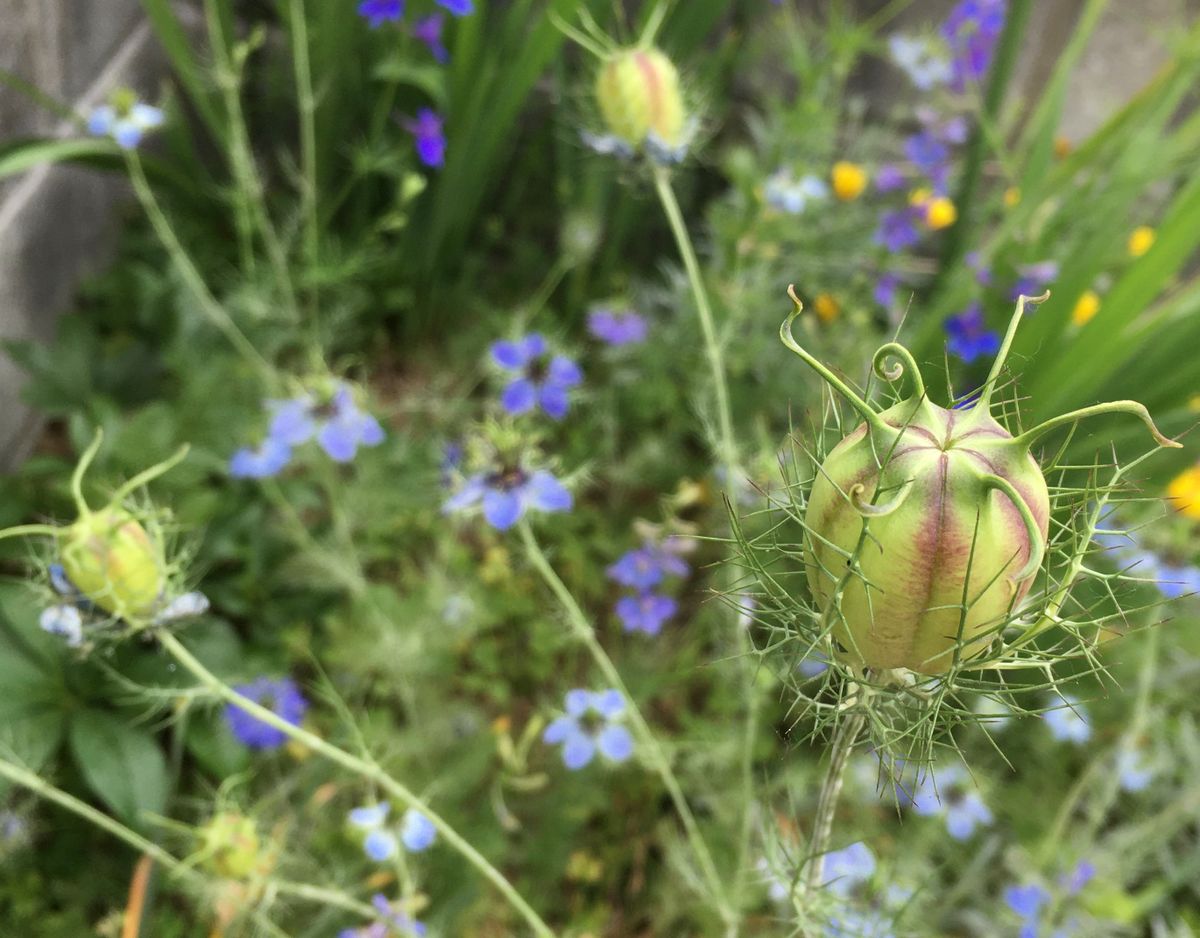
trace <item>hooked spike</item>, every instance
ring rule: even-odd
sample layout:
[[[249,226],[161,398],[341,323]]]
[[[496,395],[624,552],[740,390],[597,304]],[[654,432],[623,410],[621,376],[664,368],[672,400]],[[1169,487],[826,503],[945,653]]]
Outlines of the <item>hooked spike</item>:
[[[884,504],[873,504],[864,501],[862,497],[865,487],[862,483],[857,483],[851,487],[848,494],[852,505],[859,514],[868,518],[877,518],[889,515],[898,509],[905,501],[914,484],[914,480],[909,479],[900,488],[894,497]]]
[[[1159,431],[1146,407],[1137,401],[1124,400],[1098,404],[1076,410],[1050,419],[1026,431],[1015,438],[1015,442],[1023,446],[1027,447],[1047,432],[1059,426],[1093,416],[1111,413],[1130,413],[1140,418],[1146,426],[1156,443],[1162,448],[1181,448],[1182,444],[1165,436]]]
[[[1017,584],[1033,575],[1040,569],[1045,553],[1045,541],[1030,508],[1013,485],[1005,478],[991,473],[982,476],[985,492],[991,489],[996,489],[1008,497],[1020,514],[1030,540],[1030,552],[1026,563],[1022,569],[1012,576],[1013,583]]]
[[[1046,290],[1040,296],[1032,297],[1023,294],[1018,296],[1014,313],[1011,319],[1001,346],[993,363],[992,369],[983,385],[977,406],[981,406],[985,410],[989,410],[991,394],[997,382],[1026,309],[1029,303],[1041,304],[1051,297],[1050,291]]]
[[[891,383],[897,381],[906,373],[910,376],[913,386],[912,397],[924,397],[926,392],[923,377],[915,360],[910,351],[903,345],[898,342],[890,342],[877,349],[872,360],[873,371],[878,377]],[[887,367],[887,358],[899,359],[892,368]]]

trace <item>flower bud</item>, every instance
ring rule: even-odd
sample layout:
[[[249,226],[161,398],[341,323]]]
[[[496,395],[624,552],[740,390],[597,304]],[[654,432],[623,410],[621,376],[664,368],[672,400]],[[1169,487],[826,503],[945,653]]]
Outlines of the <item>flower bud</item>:
[[[684,107],[677,70],[667,57],[656,48],[635,48],[620,51],[607,61],[597,76],[595,93],[601,114],[610,132],[634,149],[640,148],[652,133],[666,147],[677,147],[682,143],[685,121]]]
[[[260,862],[261,845],[254,820],[235,811],[226,811],[215,815],[199,832],[200,846],[206,857],[206,864],[217,875],[231,879],[246,879],[258,869]]]
[[[92,603],[113,615],[133,620],[150,615],[166,586],[165,562],[160,549],[144,528],[129,512],[117,507],[110,507],[99,511],[87,512],[66,531],[61,544],[61,564],[70,583]]]

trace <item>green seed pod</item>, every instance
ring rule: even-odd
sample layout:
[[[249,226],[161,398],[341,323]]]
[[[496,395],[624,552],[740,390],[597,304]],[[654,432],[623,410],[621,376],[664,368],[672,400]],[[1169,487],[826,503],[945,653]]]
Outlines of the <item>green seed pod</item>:
[[[253,819],[234,811],[226,811],[215,815],[199,832],[200,847],[206,858],[206,865],[219,876],[240,880],[247,878],[259,869],[261,858],[261,843]]]
[[[681,143],[685,124],[685,114],[677,69],[661,51],[652,47],[621,50],[608,59],[597,76],[595,93],[601,114],[610,132],[634,149],[640,148],[652,132],[663,145],[674,148]]]
[[[62,566],[70,583],[95,605],[116,616],[134,621],[150,615],[164,591],[167,581],[165,560],[159,547],[139,522],[128,512],[118,507],[109,507],[98,511],[84,513],[63,535],[60,550]]]
[[[1044,560],[1051,503],[1042,470],[1030,451],[1033,443],[1048,430],[1094,414],[1125,411],[1142,417],[1161,446],[1180,445],[1161,436],[1143,405],[1128,400],[1099,405],[1055,418],[1014,438],[992,415],[989,401],[1028,298],[1021,297],[999,354],[977,401],[967,409],[945,409],[930,402],[912,354],[896,342],[883,346],[873,358],[876,375],[893,382],[907,376],[911,393],[899,403],[879,413],[795,342],[789,329],[800,305],[780,330],[784,342],[851,403],[864,420],[827,454],[815,478],[805,514],[805,558],[808,583],[839,660],[858,670],[905,669],[934,676],[984,651],[1025,600]]]

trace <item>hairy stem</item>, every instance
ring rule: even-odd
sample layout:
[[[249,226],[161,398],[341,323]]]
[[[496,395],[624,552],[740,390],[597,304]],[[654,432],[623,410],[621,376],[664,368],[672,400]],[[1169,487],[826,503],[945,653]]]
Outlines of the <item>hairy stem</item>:
[[[865,716],[861,713],[852,713],[843,719],[836,731],[831,745],[830,760],[819,795],[813,830],[808,847],[808,862],[804,877],[805,894],[811,894],[823,885],[824,857],[828,851],[837,804],[839,799],[849,758],[865,723]]]
[[[587,649],[608,683],[622,694],[627,704],[631,722],[642,751],[652,767],[659,775],[679,815],[687,838],[710,890],[712,898],[727,924],[737,918],[728,902],[723,885],[710,852],[667,756],[625,685],[616,667],[598,640],[593,628],[572,594],[553,569],[527,523],[521,522],[519,528],[528,558],[564,608],[569,622],[576,636]]]
[[[501,894],[526,921],[538,938],[553,938],[554,933],[509,881],[447,822],[414,793],[375,764],[339,748],[313,733],[286,721],[270,710],[240,694],[211,672],[182,645],[169,631],[161,630],[156,634],[163,649],[186,670],[212,690],[216,695],[303,745],[318,755],[374,783],[404,804],[427,817],[448,845],[462,856],[496,887]]]

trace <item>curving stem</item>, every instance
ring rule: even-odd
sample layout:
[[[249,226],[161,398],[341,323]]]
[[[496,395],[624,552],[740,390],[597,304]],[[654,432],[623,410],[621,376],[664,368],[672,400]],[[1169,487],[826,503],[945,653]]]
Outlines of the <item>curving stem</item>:
[[[1111,413],[1129,413],[1138,417],[1144,422],[1155,441],[1160,447],[1171,448],[1181,448],[1182,444],[1165,436],[1159,431],[1146,407],[1139,402],[1128,400],[1123,400],[1098,404],[1073,411],[1050,419],[1026,431],[1015,438],[1015,442],[1027,448],[1040,437],[1056,427],[1075,422],[1089,417]]]
[[[119,488],[112,498],[112,504],[116,504],[122,501],[135,490],[164,474],[177,465],[185,458],[190,450],[190,444],[184,444],[176,452],[166,459],[138,473]]]
[[[989,489],[995,489],[1006,495],[1019,511],[1030,541],[1030,554],[1024,567],[1013,576],[1013,580],[1018,583],[1032,576],[1040,569],[1045,553],[1045,540],[1030,508],[1013,485],[1006,479],[993,473],[982,476],[985,494]]]
[[[853,507],[860,515],[870,518],[877,518],[889,515],[898,509],[905,501],[914,484],[914,480],[910,479],[904,483],[890,500],[882,504],[874,504],[864,501],[863,496],[866,487],[860,482],[851,487],[848,494]]]
[[[895,428],[889,427],[869,404],[828,368],[797,343],[792,333],[792,324],[803,310],[803,305],[795,293],[794,285],[789,285],[787,292],[795,307],[780,327],[780,338],[784,345],[796,354],[825,380],[829,385],[840,393],[874,430],[885,432],[895,432]]]
[[[997,354],[988,377],[983,386],[977,406],[985,411],[989,409],[991,395],[995,387],[1028,304],[1045,302],[1051,295],[1048,290],[1039,296],[1033,297],[1019,294],[1014,313],[1011,319],[1001,346]]]
[[[875,374],[884,381],[895,382],[907,373],[913,386],[911,397],[923,398],[926,393],[924,382],[918,366],[910,351],[899,342],[890,342],[877,349],[872,360],[872,367]],[[891,357],[899,360],[892,368],[887,368],[887,361]]]
[[[103,440],[103,428],[97,428],[92,440],[82,454],[72,474],[70,485],[71,491],[78,513],[81,517],[89,514],[90,510],[82,491],[83,478],[98,452]]]

